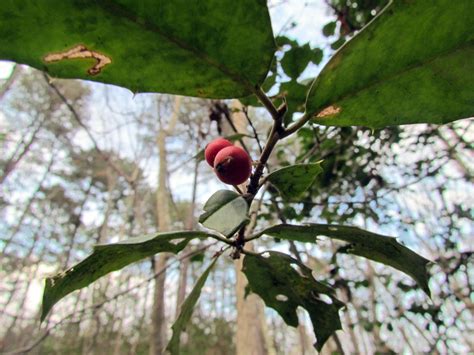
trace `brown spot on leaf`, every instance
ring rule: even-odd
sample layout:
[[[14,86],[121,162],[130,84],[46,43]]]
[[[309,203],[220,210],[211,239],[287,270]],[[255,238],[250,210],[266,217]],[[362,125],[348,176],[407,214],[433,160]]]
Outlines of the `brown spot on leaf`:
[[[90,75],[95,75],[99,74],[104,67],[113,61],[107,56],[98,52],[89,50],[86,46],[82,45],[78,45],[73,48],[64,52],[52,53],[49,54],[44,57],[44,61],[48,63],[55,62],[68,59],[96,59],[96,64],[86,72]]]
[[[332,105],[327,107],[321,111],[315,116],[318,118],[323,118],[329,116],[335,115],[339,113],[341,111],[341,107],[337,107],[337,106]]]

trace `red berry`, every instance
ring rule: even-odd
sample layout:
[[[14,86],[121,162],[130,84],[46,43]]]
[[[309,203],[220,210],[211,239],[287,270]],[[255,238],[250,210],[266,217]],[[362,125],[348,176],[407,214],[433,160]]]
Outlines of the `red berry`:
[[[239,147],[235,146],[229,146],[219,151],[214,160],[214,170],[220,180],[226,184],[235,185],[241,184],[249,178],[252,166],[250,158],[246,151]]]
[[[219,151],[226,147],[232,146],[231,142],[223,138],[217,138],[208,144],[205,149],[205,158],[208,164],[212,167],[214,167],[214,162],[215,158]]]

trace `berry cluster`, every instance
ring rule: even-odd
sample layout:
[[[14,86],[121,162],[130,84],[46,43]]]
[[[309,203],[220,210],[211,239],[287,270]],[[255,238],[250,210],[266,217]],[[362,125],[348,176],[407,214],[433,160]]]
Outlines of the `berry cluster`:
[[[238,185],[244,183],[249,177],[251,173],[252,165],[251,159],[247,152],[243,149],[234,145],[229,141],[223,138],[218,138],[207,144],[205,151],[205,158],[209,165],[214,168],[214,171],[219,179],[223,182],[230,185]]]

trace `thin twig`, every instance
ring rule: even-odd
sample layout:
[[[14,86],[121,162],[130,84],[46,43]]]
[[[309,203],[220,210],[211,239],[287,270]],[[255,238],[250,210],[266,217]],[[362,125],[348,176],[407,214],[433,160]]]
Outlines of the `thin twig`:
[[[92,143],[95,149],[98,153],[119,175],[124,177],[128,183],[132,184],[134,181],[116,164],[114,162],[107,154],[100,149],[98,143],[92,134],[89,129],[82,120],[78,113],[72,105],[57,87],[55,84],[50,81],[46,73],[42,73],[46,82],[63,102],[71,113],[73,117],[76,121],[85,131]]]
[[[260,87],[256,87],[254,91],[254,93],[260,101],[266,108],[269,112],[275,121],[276,121],[280,119],[280,114],[277,109],[269,98],[263,91]]]
[[[260,154],[262,153],[263,149],[257,132],[255,127],[254,127],[253,123],[250,118],[246,107],[243,107],[242,110],[252,130],[259,149]]]

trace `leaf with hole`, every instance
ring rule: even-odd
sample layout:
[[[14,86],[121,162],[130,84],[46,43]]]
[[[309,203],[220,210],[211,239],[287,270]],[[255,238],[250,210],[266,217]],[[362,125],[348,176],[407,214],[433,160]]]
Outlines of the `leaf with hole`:
[[[424,1],[394,1],[365,28],[334,55],[322,71],[311,87],[306,103],[306,112],[314,117],[315,122],[331,126],[364,126],[373,128],[414,123],[432,123],[441,124],[460,119],[474,116],[474,36],[472,16],[474,12],[474,0],[438,0],[435,5],[427,5]]]
[[[267,306],[277,311],[287,324],[294,327],[298,326],[297,308],[300,306],[306,310],[310,317],[317,340],[315,347],[320,351],[327,339],[337,330],[342,329],[339,317],[339,309],[344,305],[334,295],[334,290],[328,286],[315,280],[310,269],[288,255],[280,252],[266,252],[262,255],[268,254],[268,258],[261,255],[245,255],[243,262],[243,270],[248,280],[248,290],[260,296]]]
[[[195,306],[199,298],[203,287],[208,277],[210,272],[214,266],[217,260],[216,257],[204,272],[199,278],[194,287],[182,305],[180,311],[179,315],[172,327],[173,332],[172,337],[167,346],[167,350],[173,355],[180,354],[180,337],[191,317]]]
[[[209,234],[197,231],[182,231],[178,232],[160,233],[150,236],[132,238],[124,241],[112,244],[103,244],[95,246],[92,254],[82,261],[67,270],[45,280],[45,287],[43,295],[41,320],[44,320],[46,316],[54,305],[65,296],[74,291],[87,286],[101,277],[109,273],[120,269],[132,263],[154,255],[161,252],[179,253],[191,240],[197,238],[207,238]]]
[[[84,79],[122,86],[134,92],[157,92],[211,98],[227,98],[242,97],[253,93],[253,88],[263,83],[271,64],[275,48],[270,19],[266,2],[251,0],[207,0],[191,1],[187,0],[139,1],[126,0],[116,1],[107,0],[101,1],[88,0],[80,1],[65,0],[52,3],[27,0],[2,2],[0,9],[0,58],[26,64],[46,72],[53,77]]]
[[[273,172],[268,175],[267,180],[273,184],[279,191],[284,199],[298,198],[310,187],[316,178],[322,171],[322,169],[319,162],[318,163],[304,164],[296,164],[282,168]]]
[[[243,224],[248,222],[248,204],[242,196],[230,190],[219,190],[211,196],[204,206],[204,212],[199,218],[199,222],[201,223],[207,228],[215,230],[228,237],[232,236]]]
[[[344,241],[348,243],[344,251],[356,255],[391,266],[403,272],[413,278],[421,289],[428,295],[431,295],[428,284],[429,276],[427,270],[427,264],[431,262],[401,244],[394,238],[370,232],[356,227],[336,225],[316,224],[295,225],[287,224],[281,224],[265,229],[256,235],[260,236],[265,234],[276,238],[311,243],[315,243],[318,236],[323,236]]]

